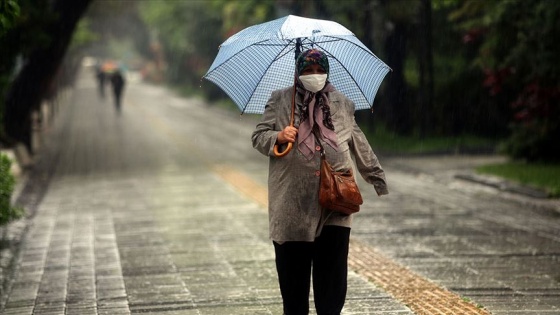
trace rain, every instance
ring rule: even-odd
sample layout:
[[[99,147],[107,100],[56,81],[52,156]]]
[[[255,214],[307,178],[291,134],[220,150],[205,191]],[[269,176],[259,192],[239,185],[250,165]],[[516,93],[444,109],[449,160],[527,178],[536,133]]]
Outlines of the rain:
[[[325,52],[329,61],[328,82],[355,106],[353,119],[374,153],[387,180],[387,196],[362,172],[373,165],[360,166],[360,158],[353,157],[353,171],[364,201],[351,220],[346,297],[342,314],[560,314],[560,85],[559,2],[546,0],[525,1],[433,0],[126,0],[0,0],[0,314],[283,314],[283,304],[269,214],[272,197],[281,193],[272,188],[274,163],[296,156],[305,159],[297,140],[286,157],[256,150],[255,130],[261,123],[275,91],[287,88],[298,92],[297,52],[314,47]],[[309,314],[317,314],[314,302],[320,303],[313,286],[309,294]],[[294,104],[296,130],[305,120],[301,107]],[[355,151],[353,142],[333,150],[340,155]],[[337,130],[337,100],[329,104]],[[294,183],[305,192],[307,181]],[[294,204],[291,194],[283,205]],[[278,30],[264,32],[278,23]]]

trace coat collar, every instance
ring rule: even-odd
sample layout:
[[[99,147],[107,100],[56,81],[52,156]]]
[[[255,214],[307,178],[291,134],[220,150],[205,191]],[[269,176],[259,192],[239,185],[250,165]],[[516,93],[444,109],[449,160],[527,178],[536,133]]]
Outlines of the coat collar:
[[[340,101],[339,93],[336,91],[329,93],[329,97],[330,109],[331,115],[333,115],[339,110],[341,102]],[[298,108],[302,105],[303,99],[302,95],[298,94],[296,98],[296,115],[299,115],[299,112]],[[292,90],[290,90],[290,95],[292,95]]]

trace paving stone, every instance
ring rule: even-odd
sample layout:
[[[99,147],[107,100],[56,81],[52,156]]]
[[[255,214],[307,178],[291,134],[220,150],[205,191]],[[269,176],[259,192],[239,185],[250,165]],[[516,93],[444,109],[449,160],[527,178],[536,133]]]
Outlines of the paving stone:
[[[268,220],[265,207],[223,179],[219,165],[243,171],[265,189],[267,180],[267,160],[250,147],[250,134],[259,117],[240,117],[207,107],[197,101],[181,99],[162,88],[138,83],[129,85],[122,115],[117,118],[108,103],[99,102],[92,77],[82,76],[67,108],[60,111],[46,144],[51,150],[43,154],[56,165],[49,180],[48,190],[38,203],[35,215],[22,238],[18,254],[0,259],[0,266],[18,261],[2,314],[150,314],[187,315],[282,314],[282,305],[276,277],[273,246],[268,238]],[[409,164],[396,157],[384,159],[392,194],[379,198],[372,193],[364,193],[365,204],[354,220],[352,237],[429,280],[485,307],[494,314],[558,314],[560,307],[560,224],[558,216],[546,212],[457,181],[449,172],[449,160],[408,158]],[[413,314],[408,306],[392,297],[361,274],[350,270],[348,297],[343,314]],[[455,161],[455,168],[463,168],[470,160]]]

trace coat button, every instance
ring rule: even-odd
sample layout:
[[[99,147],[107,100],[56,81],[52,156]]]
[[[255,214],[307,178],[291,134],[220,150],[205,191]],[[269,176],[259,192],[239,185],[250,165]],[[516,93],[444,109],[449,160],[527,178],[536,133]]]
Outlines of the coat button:
[[[316,146],[315,150],[316,148],[316,151],[320,151],[321,149],[321,147],[320,146]]]
[[[320,176],[320,170],[316,170],[318,171],[315,171],[315,175],[318,176]]]

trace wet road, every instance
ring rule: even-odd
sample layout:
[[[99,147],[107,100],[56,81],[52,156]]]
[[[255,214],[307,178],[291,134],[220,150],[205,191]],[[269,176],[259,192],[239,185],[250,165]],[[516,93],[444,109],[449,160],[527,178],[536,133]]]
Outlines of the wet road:
[[[251,148],[250,135],[259,117],[248,115],[242,116],[220,108],[208,108],[201,100],[180,98],[162,87],[132,83],[126,88],[122,113],[116,113],[110,99],[100,100],[92,76],[83,75],[70,99],[61,106],[54,126],[47,135],[48,157],[54,167],[48,190],[25,237],[18,270],[5,306],[5,314],[124,314],[137,313],[170,314],[281,314],[281,308],[275,275],[272,246],[267,238],[267,216],[257,193],[267,187],[267,159]],[[456,157],[430,158],[381,158],[387,173],[391,194],[380,199],[372,189],[363,189],[365,204],[355,220],[352,235],[356,242],[374,249],[397,265],[404,266],[417,275],[485,308],[493,314],[560,314],[560,217],[555,213],[505,198],[497,192],[455,179],[452,174],[488,160],[470,158],[463,161]],[[394,291],[376,286],[366,274],[353,270],[350,275],[350,292],[345,314],[412,314],[410,301],[391,298],[398,290],[405,291],[410,284],[404,283]],[[247,178],[252,185],[245,194],[236,188],[245,185],[239,178]],[[224,169],[243,176],[226,179]],[[420,292],[415,298],[425,299]]]

